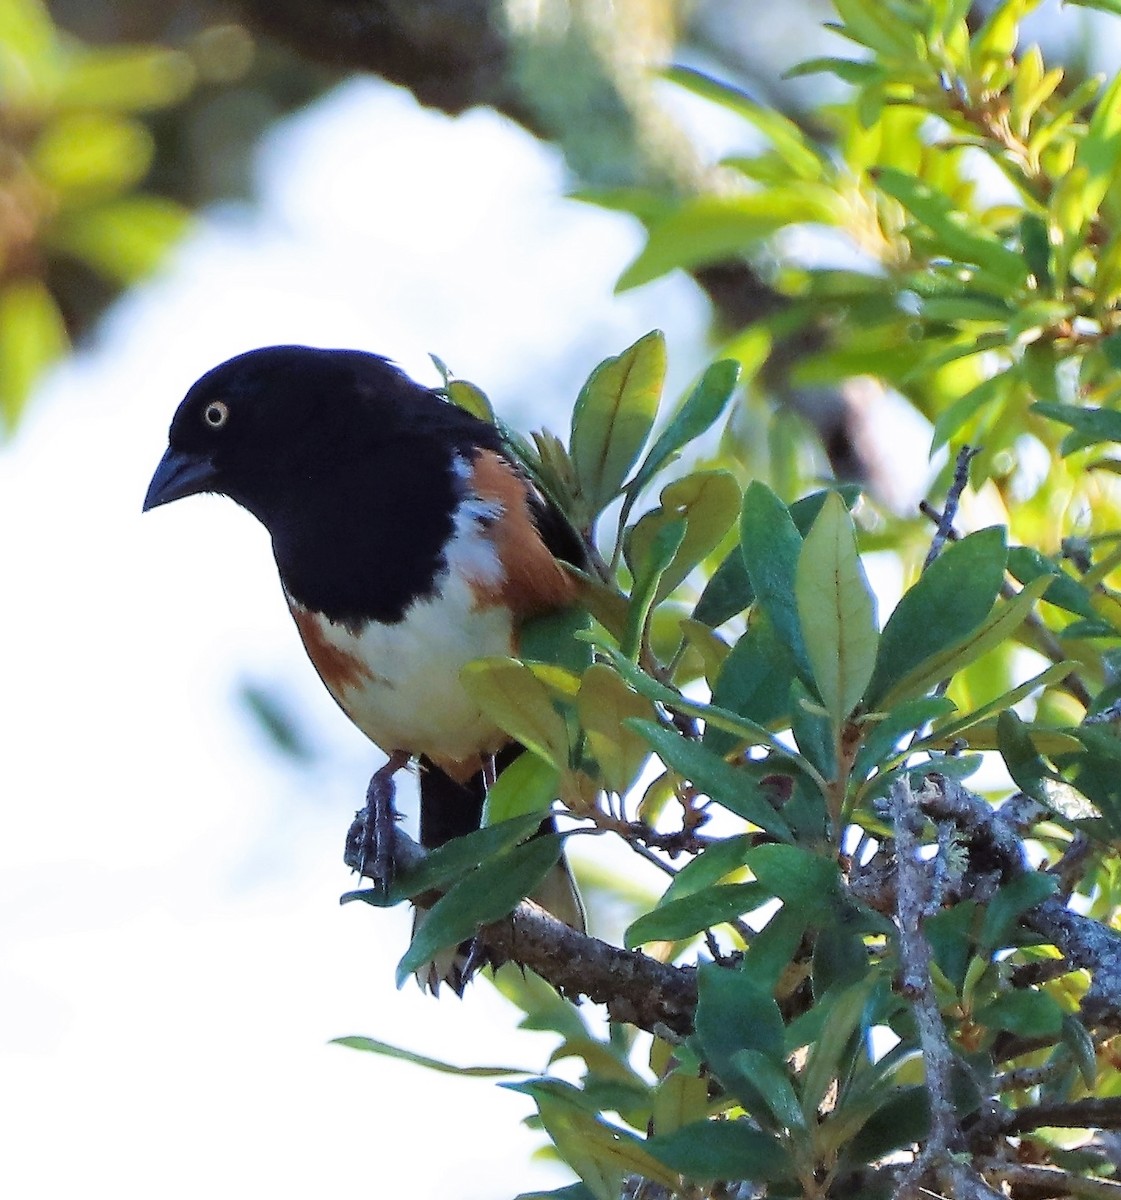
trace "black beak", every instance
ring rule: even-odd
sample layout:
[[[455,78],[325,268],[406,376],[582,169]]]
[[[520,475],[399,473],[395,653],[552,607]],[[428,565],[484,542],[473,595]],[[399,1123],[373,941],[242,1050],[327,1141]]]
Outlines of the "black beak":
[[[143,512],[189,495],[215,490],[217,482],[217,473],[211,459],[175,450],[169,447],[156,468],[143,503]]]

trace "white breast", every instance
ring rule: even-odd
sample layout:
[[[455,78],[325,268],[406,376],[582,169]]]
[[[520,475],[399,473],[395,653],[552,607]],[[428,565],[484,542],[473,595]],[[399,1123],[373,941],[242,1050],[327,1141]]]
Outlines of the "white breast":
[[[475,705],[461,683],[460,674],[465,664],[479,657],[511,654],[513,646],[512,620],[505,606],[480,603],[480,589],[501,583],[501,564],[486,531],[496,514],[493,504],[472,498],[461,504],[445,555],[446,568],[438,578],[433,595],[413,602],[401,621],[388,625],[371,622],[356,632],[308,610],[289,596],[289,603],[308,652],[326,686],[353,722],[386,752],[399,749],[427,756],[441,764],[465,763],[501,747],[508,738]]]

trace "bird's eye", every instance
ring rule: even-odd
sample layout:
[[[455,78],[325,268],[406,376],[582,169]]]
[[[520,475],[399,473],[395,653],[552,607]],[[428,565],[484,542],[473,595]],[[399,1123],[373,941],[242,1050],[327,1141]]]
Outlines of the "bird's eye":
[[[208,426],[213,429],[221,429],[226,423],[229,416],[229,408],[225,402],[218,400],[208,404],[203,413],[203,419]]]

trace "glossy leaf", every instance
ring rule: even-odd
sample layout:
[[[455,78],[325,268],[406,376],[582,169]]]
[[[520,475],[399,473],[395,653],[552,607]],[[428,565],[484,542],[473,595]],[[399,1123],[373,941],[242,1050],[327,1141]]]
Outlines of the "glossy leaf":
[[[747,865],[756,877],[771,893],[812,923],[820,923],[834,917],[844,903],[836,861],[792,845],[766,844],[752,849],[746,857]]]
[[[978,1010],[975,1015],[978,1022],[990,1028],[1004,1030],[1025,1038],[1056,1037],[1061,1033],[1063,1020],[1063,1009],[1055,999],[1044,991],[1017,990],[1007,992],[994,1001]]]
[[[890,688],[940,651],[961,641],[981,624],[992,609],[1003,579],[1006,557],[1004,530],[995,526],[970,535],[955,544],[949,545],[904,595],[885,626],[880,639],[876,665],[866,693],[870,707],[878,703]]]
[[[563,717],[554,706],[547,689],[526,665],[514,659],[494,657],[468,663],[461,675],[464,686],[476,703],[510,735],[559,771],[568,766],[568,729]]]
[[[495,1066],[483,1066],[463,1067],[411,1051],[365,1036],[348,1036],[331,1039],[330,1044],[399,1060],[440,1073],[456,1075],[471,1078],[501,1078],[513,1075],[525,1075],[534,1073],[523,1068]]]
[[[987,952],[995,951],[1009,944],[1008,939],[1019,916],[1056,892],[1059,885],[1054,877],[1039,871],[1024,871],[1000,887],[986,906],[984,919],[979,937],[979,945]]]
[[[740,490],[734,476],[725,470],[695,472],[671,483],[662,490],[658,507],[644,515],[631,530],[627,542],[627,557],[637,577],[650,554],[650,548],[658,532],[674,521],[681,520],[686,524],[681,542],[660,578],[656,592],[656,601],[667,597],[704,558],[716,548],[735,521],[740,509]]]
[[[581,726],[587,734],[590,749],[598,764],[607,790],[622,794],[628,789],[651,752],[647,742],[626,723],[632,719],[654,720],[654,708],[649,700],[640,696],[605,664],[596,663],[583,674],[577,702],[577,710]]]
[[[636,919],[626,930],[624,944],[629,950],[654,941],[676,941],[686,939],[722,923],[735,920],[759,907],[771,898],[771,894],[758,882],[718,884],[679,899],[663,903]]]
[[[582,501],[576,524],[585,526],[615,497],[642,451],[655,421],[666,370],[666,352],[664,334],[653,330],[619,355],[605,360],[593,372],[579,394],[573,413],[570,448]]]
[[[491,825],[528,814],[544,815],[559,795],[560,774],[557,769],[533,753],[523,753],[503,769],[495,782],[487,791],[482,818],[484,825]]]
[[[1030,614],[1047,585],[1047,579],[1041,578],[1023,588],[1015,598],[997,605],[986,619],[965,638],[925,660],[912,672],[899,681],[886,695],[883,702],[890,707],[899,700],[926,691],[944,679],[963,669],[986,653],[1009,640]]]
[[[797,565],[803,542],[787,508],[765,484],[755,481],[749,485],[744,496],[741,518],[741,548],[750,581],[758,602],[770,619],[779,638],[789,649],[798,672],[809,678],[810,671],[795,599],[795,584]]]
[[[836,224],[843,218],[843,208],[834,189],[825,185],[805,184],[769,188],[759,192],[703,195],[684,201],[675,212],[652,226],[645,247],[620,277],[615,290],[623,291],[645,284],[676,269],[686,269],[741,256],[780,230],[799,223]]]
[[[770,802],[750,773],[732,766],[721,757],[698,743],[660,725],[647,721],[629,721],[629,725],[644,738],[666,765],[693,783],[697,789],[725,808],[776,837],[789,841],[792,836],[786,823]]]
[[[693,1180],[704,1182],[719,1179],[750,1179],[762,1182],[786,1180],[793,1176],[794,1168],[787,1151],[776,1138],[751,1128],[746,1121],[701,1121],[684,1127],[668,1135],[659,1135],[647,1140],[648,1150],[669,1167]]]
[[[679,450],[704,433],[717,421],[729,403],[739,380],[741,369],[738,361],[722,360],[710,365],[684,403],[657,439],[628,487],[628,492],[637,493],[668,463]]]
[[[562,839],[554,834],[533,837],[501,855],[489,859],[453,885],[427,913],[425,919],[416,930],[413,940],[396,970],[398,988],[417,970],[429,962],[438,951],[473,936],[480,926],[496,921],[507,915],[521,900],[534,891],[557,861],[561,853]]]
[[[659,901],[661,905],[690,896],[721,881],[731,873],[742,869],[746,862],[746,855],[756,840],[751,834],[739,834],[713,841],[680,869]]]
[[[829,496],[806,537],[798,561],[795,582],[795,594],[800,622],[815,683],[835,730],[859,703],[874,669],[878,639],[874,600],[857,551],[853,522],[839,497]]]

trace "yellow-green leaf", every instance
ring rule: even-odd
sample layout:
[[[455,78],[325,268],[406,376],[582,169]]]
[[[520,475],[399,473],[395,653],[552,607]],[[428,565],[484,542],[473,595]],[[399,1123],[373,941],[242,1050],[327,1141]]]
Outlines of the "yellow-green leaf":
[[[875,664],[878,641],[874,599],[858,555],[852,520],[840,496],[830,494],[806,537],[798,561],[795,590],[800,623],[815,682],[835,730],[862,698]]]
[[[42,371],[64,353],[68,344],[63,318],[49,290],[37,280],[26,279],[13,282],[0,293],[0,426],[10,430],[16,423],[35,383]]]
[[[715,549],[739,515],[741,500],[740,488],[733,475],[726,471],[714,470],[696,472],[672,483],[662,490],[659,507],[644,515],[632,529],[627,544],[627,557],[633,572],[639,574],[649,555],[652,544],[659,531],[674,520],[683,519],[686,523],[684,537],[659,582],[655,597],[656,602],[668,596],[705,557]]]
[[[578,483],[580,507],[576,523],[586,526],[615,497],[642,451],[655,420],[666,372],[666,351],[664,335],[656,330],[644,336],[621,354],[603,361],[594,371],[580,392],[573,414],[570,449]]]
[[[581,725],[586,732],[590,748],[599,766],[606,789],[621,794],[627,791],[650,753],[650,748],[641,736],[624,723],[629,717],[654,721],[657,715],[651,702],[631,689],[618,674],[602,663],[596,663],[584,673],[577,702],[577,709]]]
[[[554,706],[547,688],[526,665],[512,658],[492,657],[468,663],[461,674],[463,684],[474,700],[503,730],[559,771],[568,766],[568,734],[566,722]]]

